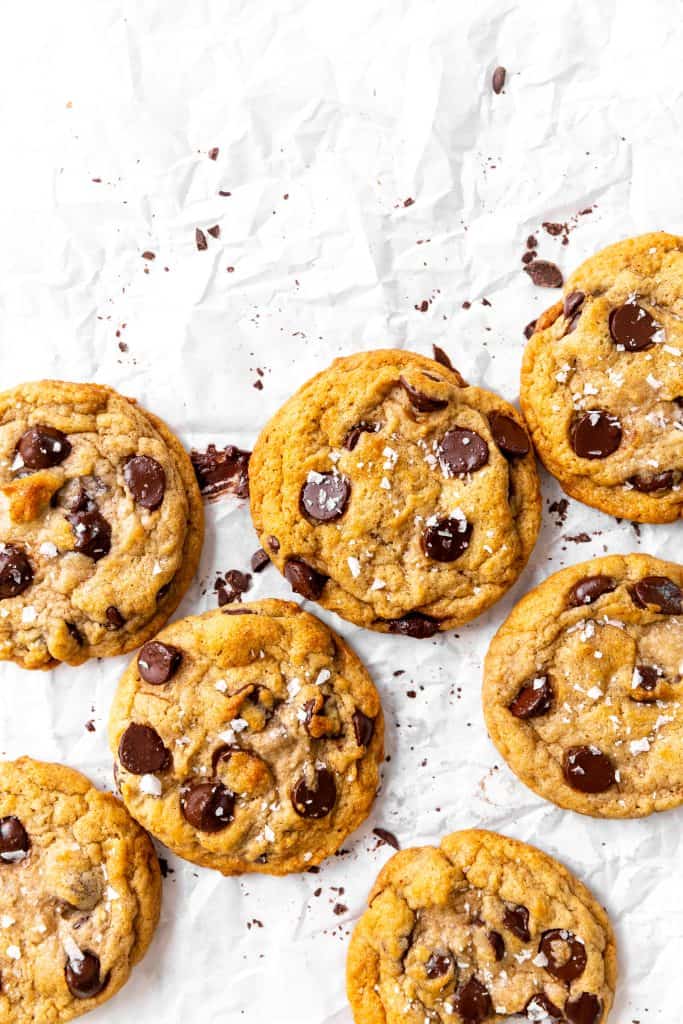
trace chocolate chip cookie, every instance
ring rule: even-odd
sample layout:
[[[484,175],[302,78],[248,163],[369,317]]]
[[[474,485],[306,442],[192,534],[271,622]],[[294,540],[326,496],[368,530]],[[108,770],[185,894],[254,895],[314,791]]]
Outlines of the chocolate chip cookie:
[[[584,885],[559,863],[533,847],[492,832],[471,829],[444,837],[439,847],[414,848],[397,853],[383,868],[369,896],[369,906],[356,927],[349,949],[347,969],[348,995],[356,1024],[502,1024],[510,1019],[548,1024],[605,1024],[612,1004],[616,978],[615,941],[607,915]]]
[[[59,1024],[85,1013],[111,998],[126,982],[134,965],[144,956],[159,918],[161,887],[159,864],[150,840],[117,799],[95,789],[83,775],[64,766],[25,759],[0,763],[0,1021],[16,1024]]]
[[[401,350],[384,350],[344,357],[302,387],[274,416],[258,438],[250,463],[251,511],[262,545],[297,593],[368,629],[426,638],[472,619],[498,600],[518,578],[535,543],[540,521],[539,487],[533,453],[520,415],[499,396],[467,385],[456,371],[427,358]]]
[[[202,501],[189,457],[165,423],[111,389],[98,385],[45,381],[21,386],[0,395],[0,659],[13,660],[27,668],[48,668],[60,661],[76,665],[90,658],[130,651],[158,630],[177,606],[196,570],[203,537]]]
[[[562,807],[601,817],[637,817],[683,803],[683,567],[643,555],[604,557],[570,567],[550,577],[519,602],[492,641],[485,662],[483,700],[486,721],[492,739],[515,773],[533,790]]]
[[[566,282],[564,299],[540,317],[525,351],[521,381],[521,402],[539,457],[568,494],[602,511],[641,522],[670,522],[683,515],[683,238],[662,233],[652,233],[612,245],[586,261]]]
[[[145,644],[122,678],[111,712],[110,738],[121,794],[133,816],[179,856],[230,875],[254,871],[278,875],[309,868],[334,852],[367,815],[377,789],[383,750],[383,721],[378,694],[363,665],[344,642],[317,619],[290,602],[267,600],[218,610],[176,622]]]

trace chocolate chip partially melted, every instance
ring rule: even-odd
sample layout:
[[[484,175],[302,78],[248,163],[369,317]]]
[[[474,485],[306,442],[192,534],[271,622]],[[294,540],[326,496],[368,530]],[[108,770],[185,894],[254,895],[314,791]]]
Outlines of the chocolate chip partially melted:
[[[662,613],[674,615],[682,614],[683,608],[683,594],[677,584],[668,577],[652,575],[643,578],[635,584],[631,591],[631,597],[635,604],[642,609],[652,605]]]
[[[23,860],[28,853],[31,845],[27,832],[20,820],[15,816],[11,815],[0,819],[0,862],[11,863]]]
[[[489,459],[489,448],[487,442],[476,432],[465,428],[455,427],[446,432],[439,445],[438,456],[441,467],[447,475],[462,476],[476,471],[486,465]]]
[[[174,646],[157,641],[149,641],[143,645],[138,655],[137,663],[140,676],[147,682],[153,685],[161,685],[167,683],[175,674],[178,670],[182,661],[182,651]]]
[[[600,574],[582,578],[571,588],[568,594],[568,604],[573,607],[585,606],[592,604],[602,596],[615,590],[618,585],[614,579],[605,575]]]
[[[181,790],[180,801],[181,811],[188,823],[198,830],[209,833],[216,833],[227,827],[234,818],[235,795],[219,782],[195,782],[184,785]]]
[[[125,619],[118,609],[112,605],[107,607],[105,611],[106,627],[108,630],[117,631],[122,628],[125,623]]]
[[[408,395],[411,404],[416,411],[421,412],[432,412],[442,410],[448,406],[448,399],[441,399],[430,396],[421,391],[412,385],[401,375],[400,383]]]
[[[561,1024],[562,1018],[562,1011],[543,993],[538,993],[531,997],[525,1005],[524,1010],[528,1019],[532,1021],[542,1021],[542,1024]]]
[[[569,983],[581,976],[585,969],[587,961],[587,956],[584,944],[570,931],[563,929],[552,929],[543,933],[539,945],[539,950],[547,959],[546,969],[551,976],[561,981]]]
[[[638,664],[635,667],[634,683],[637,682],[636,688],[647,693],[652,693],[656,688],[663,675],[662,671],[653,665]],[[641,697],[641,702],[645,703],[657,699],[653,696],[648,699]]]
[[[119,744],[118,753],[120,763],[129,772],[136,775],[142,775],[166,770],[171,766],[172,760],[171,755],[155,729],[150,726],[134,722],[129,724],[122,736]]]
[[[385,620],[390,633],[402,635],[418,639],[424,639],[434,636],[438,631],[438,621],[419,612],[410,612],[400,618]]]
[[[155,510],[162,504],[166,486],[166,473],[158,461],[146,455],[130,456],[125,463],[123,471],[124,480],[133,498],[137,504],[151,511]]]
[[[664,492],[671,489],[676,482],[677,474],[672,470],[667,470],[658,473],[652,474],[641,473],[631,476],[628,481],[638,492],[646,494],[655,494]]]
[[[359,746],[368,747],[374,734],[375,723],[374,719],[364,714],[360,709],[356,709],[353,714],[352,719],[356,741]]]
[[[291,798],[292,804],[297,814],[304,818],[318,819],[326,816],[333,808],[336,802],[337,793],[334,775],[329,769],[321,767],[315,769],[314,784],[310,787],[303,777],[297,782],[292,791]]]
[[[427,977],[431,980],[446,976],[453,966],[453,958],[448,954],[444,954],[432,953],[425,965],[425,970]]]
[[[16,447],[16,452],[20,457],[26,468],[34,470],[53,467],[65,460],[73,449],[64,432],[46,425],[37,425],[28,429],[20,438]]]
[[[496,444],[504,455],[509,458],[515,458],[522,457],[528,454],[530,450],[530,442],[525,429],[511,417],[499,412],[494,412],[489,418],[490,427]]]
[[[33,580],[33,568],[24,550],[16,544],[0,544],[0,599],[8,599],[19,595],[29,587]]]
[[[343,442],[343,446],[350,451],[354,450],[357,445],[362,433],[375,433],[379,431],[381,427],[380,423],[364,421],[360,421],[349,430]]]
[[[94,561],[98,561],[109,553],[111,546],[111,527],[105,518],[97,511],[85,511],[69,514],[67,518],[72,528],[75,540],[74,548],[77,552],[89,557]]]
[[[477,1024],[493,1013],[493,1005],[487,988],[473,975],[467,982],[458,989],[452,1001],[456,1011],[464,1020],[468,1024]]]
[[[595,746],[576,746],[568,749],[565,755],[563,767],[565,779],[570,786],[576,790],[588,794],[595,794],[603,792],[610,788],[615,782],[615,774],[613,765],[607,756]]]
[[[508,706],[509,711],[516,717],[523,720],[540,716],[547,713],[551,709],[554,698],[554,692],[549,678],[546,674],[532,678],[522,686],[513,700]]]
[[[438,520],[435,524],[427,526],[422,535],[421,542],[422,548],[427,557],[440,562],[451,562],[462,556],[469,546],[473,529],[472,524],[464,518],[445,517]]]
[[[622,429],[619,420],[614,416],[604,410],[590,410],[577,417],[573,422],[570,429],[569,438],[572,449],[579,457],[591,460],[605,458],[612,454],[619,448],[622,438]]]
[[[504,958],[505,952],[505,943],[502,936],[499,932],[491,930],[487,934],[487,938],[493,950],[495,959],[498,962]]]
[[[564,1012],[569,1024],[597,1024],[601,1017],[602,1013],[602,1005],[600,999],[593,994],[584,992],[577,996],[568,998],[565,1004]]]
[[[345,476],[335,473],[310,473],[308,479],[301,489],[300,502],[302,508],[309,518],[317,522],[334,522],[343,515],[350,497],[351,489],[350,481]]]
[[[660,328],[650,314],[641,306],[634,302],[628,302],[611,311],[609,315],[609,332],[614,343],[621,346],[629,352],[643,351],[652,347],[654,343],[654,337]]]
[[[310,600],[316,600],[320,597],[329,577],[320,573],[302,559],[292,558],[286,561],[284,569],[284,575],[294,592]]]
[[[528,942],[531,936],[529,928],[529,911],[525,906],[514,904],[507,904],[504,911],[503,920],[506,927],[523,942]]]
[[[571,320],[580,310],[585,300],[585,294],[579,290],[570,292],[564,299],[563,304],[563,313],[566,319]]]
[[[80,959],[70,959],[66,964],[64,973],[67,985],[72,995],[78,999],[87,999],[95,997],[103,991],[109,980],[109,973],[102,979],[100,959],[93,953],[89,951],[83,951]]]

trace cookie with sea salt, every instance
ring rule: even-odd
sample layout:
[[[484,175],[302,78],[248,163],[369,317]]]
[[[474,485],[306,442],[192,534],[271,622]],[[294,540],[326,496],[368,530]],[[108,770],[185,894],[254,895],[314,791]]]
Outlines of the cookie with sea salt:
[[[483,709],[491,738],[518,777],[540,795],[562,807],[601,817],[637,817],[674,807],[683,802],[683,566],[642,555],[615,555],[588,561],[560,571],[540,584],[517,604],[492,641],[484,664]]]
[[[521,403],[539,457],[569,495],[608,513],[641,522],[670,522],[683,515],[683,238],[662,233],[652,233],[612,245],[585,261],[565,284],[565,297],[540,317],[525,350],[521,378]]]
[[[368,629],[426,638],[470,620],[496,602],[518,578],[536,541],[540,520],[539,484],[531,445],[519,413],[496,394],[466,384],[456,371],[425,357],[401,350],[380,350],[340,359],[306,384],[274,415],[259,437],[250,461],[251,511],[263,547],[297,593]]]
[[[351,940],[347,965],[347,991],[356,1024],[504,1024],[508,1021],[532,1021],[538,1024],[605,1024],[612,1004],[616,980],[615,940],[607,915],[586,887],[558,862],[533,847],[492,832],[471,829],[444,837],[439,846],[407,849],[393,856],[381,871]]]
[[[196,570],[203,537],[203,504],[189,457],[165,423],[108,387],[92,384],[45,381],[19,386],[0,395],[0,659],[12,660],[27,668],[48,668],[59,662],[78,664],[89,658],[120,654],[136,647],[163,625],[180,601]]]
[[[376,792],[383,753],[383,720],[378,693],[361,662],[344,642],[316,618],[289,601],[267,600],[209,612],[172,623],[155,639],[145,644],[122,678],[111,710],[110,739],[121,795],[133,816],[178,856],[228,874],[259,872],[277,875],[304,870],[332,854],[368,814]]]
[[[109,1000],[126,982],[134,965],[143,957],[151,941],[159,916],[161,892],[160,868],[151,841],[116,798],[95,789],[83,775],[62,765],[41,763],[25,757],[13,762],[0,762],[0,1021],[6,1024],[62,1024]]]

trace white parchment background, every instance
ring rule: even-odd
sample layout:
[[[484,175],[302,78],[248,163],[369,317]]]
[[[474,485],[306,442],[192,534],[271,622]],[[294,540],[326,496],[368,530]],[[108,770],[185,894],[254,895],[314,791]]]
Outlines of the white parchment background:
[[[379,0],[129,0],[4,4],[0,44],[0,355],[3,387],[41,376],[107,382],[164,416],[189,446],[211,442],[251,445],[262,423],[296,387],[338,355],[389,344],[430,353],[432,341],[447,349],[464,376],[516,400],[523,327],[557,296],[532,285],[519,264],[527,234],[538,234],[541,255],[568,270],[605,243],[659,227],[682,231],[681,3],[556,0],[546,3]],[[544,527],[529,568],[509,597],[475,624],[431,643],[364,633],[326,615],[367,660],[387,710],[389,763],[371,820],[317,876],[230,879],[171,860],[161,927],[147,958],[120,996],[89,1018],[99,1022],[349,1024],[343,969],[348,933],[389,847],[377,845],[370,828],[383,825],[409,846],[463,826],[484,825],[536,843],[572,867],[606,903],[619,934],[621,977],[612,1023],[677,1024],[682,925],[681,811],[632,822],[595,821],[557,809],[529,793],[501,763],[485,734],[479,699],[482,656],[490,637],[516,599],[553,569],[605,552],[640,550],[673,558],[681,548],[682,526],[634,528],[572,503],[564,527],[547,510],[560,491],[544,477]],[[104,723],[122,660],[39,674],[1,666],[0,754],[63,760],[111,786]],[[228,501],[210,507],[201,576],[180,611],[212,608],[215,570],[245,568],[256,545],[245,504]],[[564,246],[539,228],[542,221],[565,221],[592,204]],[[288,588],[271,567],[255,579],[251,596],[288,595]],[[490,73],[499,62],[509,69],[505,94],[491,94]],[[222,236],[198,253],[193,233],[216,224]],[[563,538],[586,531],[592,540],[577,544]]]

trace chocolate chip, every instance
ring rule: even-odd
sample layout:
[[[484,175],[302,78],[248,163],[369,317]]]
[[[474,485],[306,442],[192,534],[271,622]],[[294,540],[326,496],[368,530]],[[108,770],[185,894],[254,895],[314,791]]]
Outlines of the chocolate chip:
[[[587,956],[584,944],[570,931],[563,929],[553,929],[543,933],[539,945],[539,951],[547,958],[546,970],[555,978],[561,981],[569,983],[581,976],[585,969],[587,961]]]
[[[562,1018],[562,1011],[552,1003],[548,997],[543,993],[539,993],[532,996],[525,1005],[524,1010],[527,1016],[530,1021],[537,1021],[541,1020],[544,1024],[561,1024]]]
[[[180,800],[181,812],[190,825],[200,831],[214,833],[221,831],[230,824],[234,817],[235,795],[219,782],[192,782],[182,786]]]
[[[334,775],[328,768],[315,768],[315,775],[313,787],[309,787],[304,777],[297,782],[292,791],[291,798],[292,804],[297,814],[304,818],[318,819],[326,816],[334,808],[337,793]]]
[[[269,536],[267,539],[267,544],[270,550],[275,554],[279,552],[280,548],[280,543],[278,539],[274,536]]]
[[[500,94],[504,87],[506,78],[506,70],[502,65],[495,68],[492,77],[492,89],[496,95]]]
[[[578,791],[589,794],[603,793],[615,783],[615,775],[613,765],[607,756],[595,746],[576,746],[568,749],[565,755],[563,768],[566,781],[570,786]]]
[[[527,340],[531,338],[535,331],[537,321],[532,319],[525,327],[523,333]]]
[[[449,369],[454,371],[454,367],[448,355],[442,347],[432,344],[434,360]]]
[[[349,430],[344,438],[343,445],[346,449],[351,451],[355,449],[360,438],[363,433],[375,433],[379,431],[381,425],[378,423],[373,423],[365,421],[360,421]]]
[[[343,514],[349,499],[351,490],[350,481],[345,476],[335,473],[323,473],[311,472],[301,490],[300,503],[303,511],[312,519],[317,522],[331,522],[340,518]]]
[[[250,563],[252,571],[256,573],[262,572],[270,562],[269,556],[263,548],[259,548],[251,557]]]
[[[602,1011],[602,1005],[600,999],[596,996],[592,994],[584,992],[577,996],[568,998],[565,1004],[564,1012],[569,1024],[597,1024],[601,1017]]]
[[[489,457],[489,448],[487,443],[478,433],[464,428],[456,427],[447,431],[440,443],[438,451],[439,461],[442,469],[446,475],[460,476],[473,472],[487,464]]]
[[[119,759],[123,767],[132,774],[141,775],[163,771],[169,768],[172,760],[171,755],[155,729],[149,726],[134,722],[129,724],[122,736],[119,744],[118,753]]]
[[[161,504],[164,498],[166,483],[166,475],[162,466],[154,459],[145,455],[132,456],[126,460],[123,471],[124,480],[136,503],[151,511],[157,509]]]
[[[629,478],[629,483],[638,491],[646,494],[650,494],[671,489],[674,485],[675,481],[675,476],[674,471],[670,470],[652,474],[636,474]]]
[[[161,602],[167,595],[170,591],[173,583],[173,577],[157,591],[156,598],[157,603]]]
[[[82,646],[84,642],[83,636],[75,624],[67,621],[65,624],[67,630],[70,636],[74,639],[78,646]]]
[[[639,664],[634,667],[637,674],[634,678],[635,688],[649,693],[655,690],[658,684],[659,680],[663,677],[663,673],[656,666],[650,665]],[[641,697],[641,703],[647,703],[655,700],[657,698],[653,697],[649,701]]]
[[[501,961],[505,954],[505,943],[502,936],[499,932],[491,930],[487,934],[487,938],[493,950],[495,959],[497,961]]]
[[[612,454],[619,448],[622,438],[622,429],[618,419],[604,410],[590,410],[577,417],[573,422],[570,428],[570,445],[579,457],[589,459],[602,459]]]
[[[72,995],[78,999],[87,999],[95,997],[103,991],[109,980],[109,974],[101,978],[101,966],[99,958],[90,951],[83,951],[78,959],[68,959],[64,972],[67,985]]]
[[[563,305],[563,312],[566,319],[571,320],[574,316],[581,308],[585,299],[585,294],[580,291],[572,291],[564,298]]]
[[[368,747],[374,734],[375,720],[363,713],[360,709],[356,709],[353,714],[352,719],[357,745],[360,746]]]
[[[429,396],[412,385],[401,375],[400,383],[408,395],[411,404],[416,411],[421,412],[431,412],[441,410],[447,407],[448,403],[448,399],[440,399]]]
[[[167,683],[177,672],[182,660],[182,651],[174,646],[157,641],[150,641],[145,643],[139,652],[137,661],[139,673],[143,680],[153,685],[159,685]]]
[[[534,284],[541,287],[554,288],[560,288],[563,284],[563,276],[561,271],[557,265],[549,261],[541,260],[535,260],[524,267],[525,272],[529,275]]]
[[[447,975],[453,964],[453,960],[451,956],[447,954],[432,953],[427,961],[425,965],[425,970],[428,978],[431,980]]]
[[[438,520],[435,524],[427,526],[422,535],[421,544],[424,552],[428,557],[440,562],[451,562],[462,556],[469,546],[473,529],[472,525],[464,518],[457,518],[445,517]]]
[[[66,459],[72,450],[72,446],[63,432],[55,428],[44,425],[37,425],[28,429],[20,438],[16,447],[16,451],[27,469],[40,469],[52,467],[59,464]]]
[[[547,675],[543,675],[534,678],[522,685],[513,701],[507,706],[512,715],[520,719],[527,719],[543,715],[549,711],[553,703],[554,693],[551,683]]]
[[[438,631],[438,622],[435,620],[419,612],[410,612],[400,618],[385,620],[388,626],[389,632],[393,634],[401,634],[412,638],[423,639],[434,636]]]
[[[614,343],[623,347],[630,352],[642,351],[651,348],[654,343],[653,339],[659,327],[649,313],[642,307],[634,302],[628,302],[623,305],[612,310],[609,315],[609,332]]]
[[[78,552],[96,561],[107,555],[111,548],[111,527],[104,517],[97,511],[84,511],[66,515],[71,526],[75,539],[74,549]]]
[[[16,545],[0,543],[0,599],[12,598],[24,592],[30,585],[33,579],[33,571],[30,561],[22,548]]]
[[[475,976],[471,976],[467,982],[458,989],[452,1001],[456,1011],[464,1020],[465,1024],[477,1024],[493,1013],[493,1007],[491,999],[487,990]]]
[[[301,558],[292,558],[285,561],[284,574],[293,591],[310,600],[317,600],[320,596],[329,577],[318,572]]]
[[[72,513],[79,512],[93,511],[97,509],[96,498],[107,490],[106,485],[98,476],[79,476],[66,481],[53,497],[52,502],[53,507],[61,507]]]
[[[249,495],[248,467],[251,453],[240,449],[233,445],[229,445],[220,451],[211,443],[203,453],[192,449],[190,456],[202,495],[213,501],[224,494],[231,493],[240,498],[246,499]]]
[[[683,594],[677,584],[668,577],[652,575],[645,577],[638,581],[630,592],[632,599],[637,606],[644,608],[650,605],[656,607],[661,613],[677,615],[682,613]]]
[[[585,577],[578,581],[570,590],[568,594],[568,604],[573,607],[589,605],[593,603],[605,594],[613,592],[616,588],[617,584],[615,580],[605,575],[594,575],[596,576]]]
[[[125,620],[118,609],[112,605],[105,610],[106,624],[106,628],[113,631],[119,630],[125,624]]]
[[[507,904],[504,911],[503,920],[506,927],[523,942],[528,942],[531,937],[529,926],[529,911],[525,906],[514,904]]]
[[[527,455],[530,450],[530,444],[528,436],[524,428],[511,417],[499,412],[495,412],[489,418],[490,426],[494,440],[505,456],[512,457],[519,457]]]
[[[220,762],[224,761],[228,762],[232,756],[233,753],[242,753],[242,748],[235,744],[222,744],[213,751],[212,758],[212,770],[215,773]]]
[[[27,833],[21,821],[15,816],[8,816],[0,819],[0,860],[7,863],[23,860],[30,848],[30,841]]]

